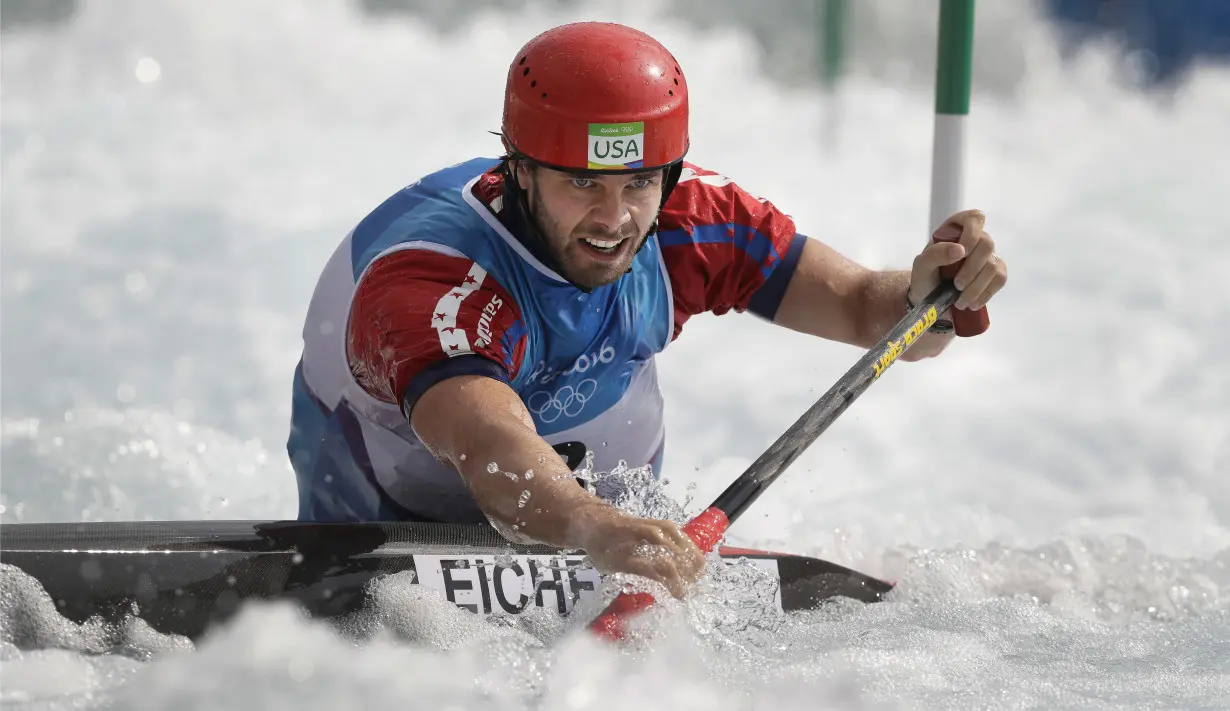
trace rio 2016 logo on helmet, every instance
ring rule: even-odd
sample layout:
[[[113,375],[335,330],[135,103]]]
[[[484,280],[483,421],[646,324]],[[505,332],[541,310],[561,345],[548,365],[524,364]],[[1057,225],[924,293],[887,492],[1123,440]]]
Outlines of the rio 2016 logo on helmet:
[[[548,167],[566,170],[617,172],[637,172],[665,167],[681,161],[689,148],[687,84],[681,69],[672,54],[647,34],[619,24],[586,22],[559,26],[534,37],[518,53],[509,69],[505,91],[502,134],[509,151]]]

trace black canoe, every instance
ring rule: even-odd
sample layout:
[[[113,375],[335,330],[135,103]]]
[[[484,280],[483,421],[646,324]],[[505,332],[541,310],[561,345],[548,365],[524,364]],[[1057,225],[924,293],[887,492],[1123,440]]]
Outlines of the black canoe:
[[[426,523],[361,523],[325,524],[288,521],[176,521],[0,524],[0,563],[15,566],[39,581],[65,617],[79,623],[97,615],[108,621],[118,621],[134,610],[157,631],[198,639],[209,627],[227,619],[243,601],[254,599],[291,599],[313,617],[334,617],[360,609],[370,581],[380,576],[414,570],[417,583],[437,589],[445,598],[477,614],[514,614],[532,605],[568,613],[579,600],[596,593],[597,573],[578,556],[552,547],[513,545],[488,526]],[[784,611],[808,610],[836,596],[867,602],[880,601],[893,585],[817,558],[726,547],[719,551],[725,560],[746,559],[775,573],[779,581],[779,602]]]

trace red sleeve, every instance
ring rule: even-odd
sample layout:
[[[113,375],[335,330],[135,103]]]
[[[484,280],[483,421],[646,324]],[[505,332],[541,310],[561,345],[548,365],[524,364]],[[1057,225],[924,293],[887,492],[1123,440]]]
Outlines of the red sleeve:
[[[423,381],[430,378],[433,383],[450,376],[466,372],[488,375],[508,381],[518,372],[524,355],[526,330],[519,309],[506,289],[472,260],[422,249],[404,249],[377,259],[362,276],[353,299],[347,330],[347,357],[358,384],[376,398],[401,405],[409,390],[421,394],[429,384]]]
[[[798,233],[792,219],[769,202],[753,196],[727,178],[689,163],[661,213],[658,236],[673,291],[675,327],[673,338],[678,336],[688,318],[707,311],[720,315],[733,309],[738,312],[749,311],[768,319],[773,318],[799,257],[806,237]]]

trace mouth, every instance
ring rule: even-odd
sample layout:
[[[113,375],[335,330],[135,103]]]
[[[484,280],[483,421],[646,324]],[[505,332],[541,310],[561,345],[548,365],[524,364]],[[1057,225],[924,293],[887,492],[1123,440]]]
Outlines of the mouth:
[[[625,246],[630,240],[626,238],[612,240],[589,237],[584,237],[580,241],[584,250],[590,256],[600,261],[609,261],[618,257]]]

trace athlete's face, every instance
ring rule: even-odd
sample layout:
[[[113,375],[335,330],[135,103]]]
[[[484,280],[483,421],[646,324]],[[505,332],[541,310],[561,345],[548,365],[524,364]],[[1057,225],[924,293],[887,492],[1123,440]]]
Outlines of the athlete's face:
[[[640,174],[612,175],[567,173],[540,167],[531,170],[522,164],[517,167],[518,182],[527,192],[532,213],[565,277],[582,286],[593,288],[615,281],[630,268],[633,259],[655,219],[660,206],[663,186],[663,175],[661,170]]]

